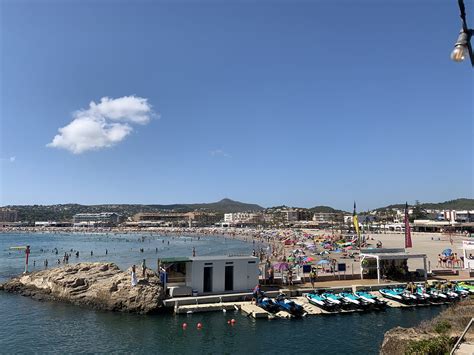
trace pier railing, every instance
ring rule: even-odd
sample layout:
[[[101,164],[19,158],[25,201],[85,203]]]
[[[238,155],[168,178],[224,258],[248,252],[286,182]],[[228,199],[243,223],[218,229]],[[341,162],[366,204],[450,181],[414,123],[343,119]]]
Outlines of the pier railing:
[[[466,334],[474,322],[474,318],[471,318],[470,322],[468,324],[459,338],[453,348],[450,353],[450,355],[453,355],[460,345],[464,338]]]

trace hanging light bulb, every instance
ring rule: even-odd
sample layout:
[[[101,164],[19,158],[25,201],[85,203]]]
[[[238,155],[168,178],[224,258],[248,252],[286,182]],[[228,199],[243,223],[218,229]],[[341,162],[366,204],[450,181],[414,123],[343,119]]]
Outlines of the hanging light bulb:
[[[467,43],[469,39],[469,36],[462,28],[456,41],[454,49],[451,54],[451,59],[456,62],[461,62],[465,59],[467,52]]]
[[[456,62],[462,62],[465,58],[467,50],[467,48],[465,45],[457,44],[451,54],[451,59]]]

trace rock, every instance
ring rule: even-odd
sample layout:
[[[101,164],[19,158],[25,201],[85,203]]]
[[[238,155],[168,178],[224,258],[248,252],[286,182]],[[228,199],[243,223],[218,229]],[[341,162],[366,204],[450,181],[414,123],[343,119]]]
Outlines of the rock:
[[[380,351],[380,355],[401,355],[405,354],[405,352],[411,340],[420,340],[430,338],[430,335],[425,334],[421,334],[414,329],[410,328],[395,327],[385,333],[383,342]]]
[[[464,330],[471,318],[474,318],[474,300],[466,299],[450,306],[433,319],[422,323],[416,327],[410,328],[395,327],[385,333],[383,342],[380,350],[380,354],[385,355],[401,355],[405,354],[409,346],[412,341],[432,340],[443,335],[451,339],[453,344]],[[468,332],[465,337],[466,341],[474,341],[474,332]],[[444,326],[445,331],[436,326],[440,324],[448,324]]]
[[[163,288],[156,273],[148,269],[145,278],[139,277],[138,286],[131,287],[131,268],[125,272],[121,270],[114,263],[80,263],[73,265],[69,265],[18,276],[0,285],[0,290],[31,297],[38,300],[53,300],[64,301],[78,305],[85,305],[96,309],[114,311],[142,313],[142,314],[156,312],[162,308],[164,296]],[[137,268],[137,276],[142,276],[142,269]]]

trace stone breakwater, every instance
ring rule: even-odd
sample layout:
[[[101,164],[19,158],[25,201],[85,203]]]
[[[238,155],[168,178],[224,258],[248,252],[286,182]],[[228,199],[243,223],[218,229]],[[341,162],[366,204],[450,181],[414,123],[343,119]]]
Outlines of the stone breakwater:
[[[157,312],[162,308],[162,301],[164,297],[164,292],[157,275],[151,270],[146,270],[146,276],[142,278],[142,269],[137,267],[138,283],[135,287],[131,285],[131,268],[126,273],[113,263],[79,263],[72,265],[65,265],[61,267],[26,274],[15,277],[0,285],[0,290],[25,296],[31,297],[38,300],[53,301],[62,301],[77,305],[85,306],[100,310],[127,312],[145,314]]]

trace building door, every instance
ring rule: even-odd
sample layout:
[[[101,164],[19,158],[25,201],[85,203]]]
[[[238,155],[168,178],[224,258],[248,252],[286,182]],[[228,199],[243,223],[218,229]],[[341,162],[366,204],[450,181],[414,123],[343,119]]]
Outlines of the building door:
[[[227,265],[229,266],[225,266],[225,291],[233,291],[234,287],[234,266],[232,265]]]
[[[203,290],[204,293],[212,292],[212,280],[213,270],[212,266],[210,267],[204,267]]]

